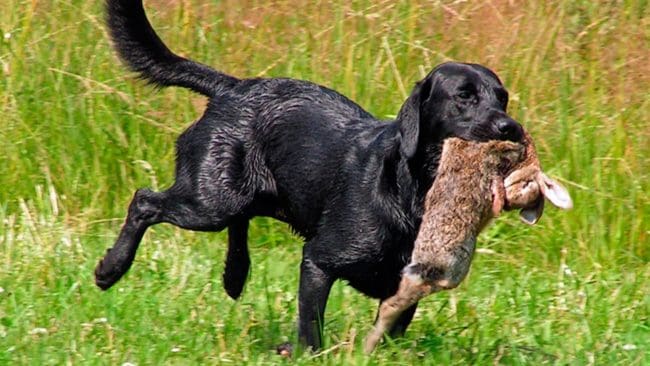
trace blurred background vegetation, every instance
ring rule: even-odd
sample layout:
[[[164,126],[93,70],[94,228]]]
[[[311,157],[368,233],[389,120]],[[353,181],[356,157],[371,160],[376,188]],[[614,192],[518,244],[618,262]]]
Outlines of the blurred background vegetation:
[[[163,40],[175,51],[238,77],[277,76],[307,79],[340,91],[381,119],[393,118],[413,85],[435,65],[450,60],[481,63],[496,71],[511,93],[509,111],[535,138],[544,169],[569,187],[575,203],[574,211],[560,212],[549,207],[539,225],[525,228],[514,215],[506,215],[485,231],[472,272],[460,289],[426,299],[405,339],[391,342],[372,357],[363,356],[357,347],[370,326],[376,305],[342,284],[334,287],[327,314],[325,353],[301,356],[296,362],[348,363],[647,364],[650,344],[650,223],[650,8],[647,1],[373,1],[267,1],[153,0],[144,2],[151,21]],[[97,259],[114,240],[133,192],[140,187],[164,188],[173,183],[174,139],[202,113],[206,99],[181,89],[154,90],[127,72],[113,53],[104,28],[102,3],[73,0],[5,0],[0,7],[0,113],[2,120],[0,152],[0,363],[225,363],[277,363],[272,346],[294,336],[295,298],[301,243],[284,224],[263,218],[253,221],[250,238],[254,271],[242,301],[231,302],[219,287],[226,234],[196,234],[162,225],[148,232],[130,275],[106,294],[93,287],[92,270]]]

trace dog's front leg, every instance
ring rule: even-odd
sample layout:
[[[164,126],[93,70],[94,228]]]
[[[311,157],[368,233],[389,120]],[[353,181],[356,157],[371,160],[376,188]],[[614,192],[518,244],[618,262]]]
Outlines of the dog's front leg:
[[[307,258],[303,258],[301,266],[299,293],[299,309],[298,330],[299,340],[301,344],[313,350],[318,350],[321,346],[321,334],[324,321],[324,313],[327,300],[334,279],[317,266],[314,262]]]

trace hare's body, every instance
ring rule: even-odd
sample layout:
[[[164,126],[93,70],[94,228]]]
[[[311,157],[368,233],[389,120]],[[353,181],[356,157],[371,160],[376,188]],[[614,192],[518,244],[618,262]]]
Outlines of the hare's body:
[[[487,223],[502,210],[505,200],[505,188],[503,184],[503,175],[513,165],[518,163],[524,155],[524,146],[514,143],[495,141],[484,143],[471,142],[453,138],[446,141],[444,146],[437,180],[428,192],[425,201],[425,212],[415,244],[410,265],[406,267],[405,273],[418,273],[425,279],[435,282],[440,288],[454,288],[465,276],[470,264],[477,236]]]
[[[487,223],[503,209],[521,209],[521,217],[526,223],[535,224],[543,212],[544,196],[559,208],[568,209],[572,207],[571,197],[563,187],[543,173],[531,136],[524,130],[524,145],[503,141],[473,142],[452,138],[445,141],[436,180],[428,192],[425,201],[425,211],[409,265],[404,268],[401,281],[396,294],[382,302],[374,328],[366,339],[365,346],[366,353],[372,351],[386,330],[390,328],[403,311],[429,293],[457,287],[468,273],[475,247],[477,236]]]
[[[463,280],[469,269],[473,255],[477,236],[489,221],[501,211],[505,202],[504,174],[524,158],[525,146],[511,142],[493,141],[482,143],[467,141],[455,138],[445,140],[436,180],[427,194],[425,202],[425,211],[409,265],[405,267],[397,294],[385,300],[381,305],[374,329],[366,340],[365,351],[372,351],[384,333],[404,310],[426,295],[440,290],[454,288]]]

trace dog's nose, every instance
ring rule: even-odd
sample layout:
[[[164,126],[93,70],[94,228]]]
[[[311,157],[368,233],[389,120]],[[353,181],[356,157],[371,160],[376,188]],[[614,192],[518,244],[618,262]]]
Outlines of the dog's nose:
[[[519,123],[509,118],[503,119],[497,122],[497,128],[503,139],[512,141],[517,142],[521,141],[523,137],[523,129]]]

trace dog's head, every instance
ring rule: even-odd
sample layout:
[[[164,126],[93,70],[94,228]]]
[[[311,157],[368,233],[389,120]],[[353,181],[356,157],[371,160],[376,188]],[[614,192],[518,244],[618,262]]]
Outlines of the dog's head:
[[[508,93],[495,73],[481,65],[449,62],[442,64],[433,69],[423,80],[418,83],[400,111],[397,119],[400,126],[401,138],[401,153],[410,160],[418,151],[430,151],[430,146],[441,146],[444,139],[452,136],[474,141],[505,140],[521,142],[523,138],[523,130],[520,124],[508,116],[506,110],[508,103]]]

